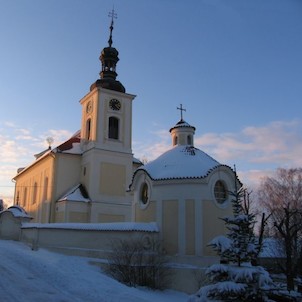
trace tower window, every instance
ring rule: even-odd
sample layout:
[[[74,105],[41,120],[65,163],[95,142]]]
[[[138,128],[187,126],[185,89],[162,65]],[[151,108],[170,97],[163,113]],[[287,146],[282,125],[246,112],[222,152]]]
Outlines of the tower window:
[[[109,130],[108,137],[112,139],[118,139],[119,137],[118,138],[119,130],[119,119],[115,117],[110,117],[109,120]]]
[[[175,135],[173,144],[174,146],[178,144],[178,137],[176,136]]]
[[[89,140],[91,139],[91,119],[88,119],[86,122],[86,139]]]
[[[188,135],[187,139],[187,143],[188,145],[192,145],[192,139],[191,135]]]

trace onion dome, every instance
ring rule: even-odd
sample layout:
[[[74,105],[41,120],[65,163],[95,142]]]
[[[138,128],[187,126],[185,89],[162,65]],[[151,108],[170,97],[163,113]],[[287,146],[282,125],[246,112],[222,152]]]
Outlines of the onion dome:
[[[117,76],[116,69],[117,62],[119,61],[118,55],[119,53],[116,48],[112,47],[112,39],[113,23],[114,25],[113,19],[117,17],[114,10],[108,15],[112,17],[110,28],[110,34],[108,42],[109,46],[103,49],[99,58],[102,64],[102,68],[100,74],[100,78],[95,83],[91,85],[90,90],[92,90],[96,87],[100,87],[108,89],[125,93],[125,89],[123,85],[118,81],[116,79]]]

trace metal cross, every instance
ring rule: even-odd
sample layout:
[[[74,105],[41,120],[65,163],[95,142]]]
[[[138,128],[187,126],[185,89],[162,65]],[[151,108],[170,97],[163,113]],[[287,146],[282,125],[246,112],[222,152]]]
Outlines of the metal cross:
[[[178,110],[180,110],[181,114],[181,120],[183,120],[183,111],[185,111],[187,110],[183,108],[181,103],[179,108],[178,106],[177,109]]]
[[[114,6],[111,12],[109,12],[108,17],[111,17],[112,19],[111,21],[113,25],[113,19],[116,19],[117,19],[117,15],[114,10]]]
[[[114,6],[111,12],[109,12],[108,17],[111,17],[110,35],[108,42],[109,43],[109,47],[113,46],[112,45],[112,33],[113,29],[114,19],[117,19],[117,15],[114,10]]]

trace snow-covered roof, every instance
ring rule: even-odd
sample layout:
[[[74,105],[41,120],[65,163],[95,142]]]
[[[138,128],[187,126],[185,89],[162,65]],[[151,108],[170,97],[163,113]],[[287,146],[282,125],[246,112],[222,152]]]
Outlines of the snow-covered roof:
[[[195,130],[195,127],[190,125],[190,124],[185,121],[182,119],[181,119],[176,125],[169,130],[170,132],[175,128],[191,128]]]
[[[153,180],[173,179],[192,178],[202,178],[207,176],[212,170],[221,164],[204,152],[192,146],[188,145],[180,145],[176,146],[164,153],[156,159],[137,169],[136,172],[140,170],[146,171]]]
[[[131,231],[154,232],[159,232],[159,228],[155,222],[146,223],[128,222],[116,222],[114,223],[23,223],[21,228],[34,228],[57,229],[61,229],[84,230],[108,231]]]
[[[142,160],[137,159],[139,158],[133,157],[133,163],[138,164],[142,164],[140,165],[144,164],[140,161]]]
[[[70,190],[60,198],[59,197],[58,202],[62,201],[66,201],[66,200],[70,201],[83,202],[89,202],[91,201],[85,188],[82,184],[78,184]]]
[[[17,218],[17,217],[28,218],[32,219],[32,217],[28,215],[26,211],[21,207],[16,205],[14,205],[3,211],[0,213],[9,212],[13,215],[13,216]]]
[[[63,143],[53,149],[49,148],[35,155],[36,160],[28,166],[23,168],[19,168],[17,171],[17,175],[12,179],[14,179],[22,173],[27,170],[46,157],[50,154],[61,153],[65,153],[81,155],[82,151],[80,147],[80,143],[81,139],[80,134],[80,130],[78,130],[73,136]]]
[[[73,136],[63,143],[54,149],[53,152],[58,152],[74,154],[82,154],[82,151],[80,147],[80,143],[81,137],[80,135],[81,133],[79,129]]]

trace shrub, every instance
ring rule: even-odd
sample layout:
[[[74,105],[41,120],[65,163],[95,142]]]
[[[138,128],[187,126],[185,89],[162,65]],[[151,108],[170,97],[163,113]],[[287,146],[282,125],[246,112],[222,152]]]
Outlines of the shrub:
[[[151,239],[148,237],[143,238],[122,240],[121,239],[112,241],[111,245],[112,249],[111,255],[109,256],[108,263],[107,274],[108,274],[117,280],[129,286],[146,286],[155,289],[164,289],[167,285],[168,277],[170,273],[166,265],[167,261],[165,254],[160,241],[156,239]]]

